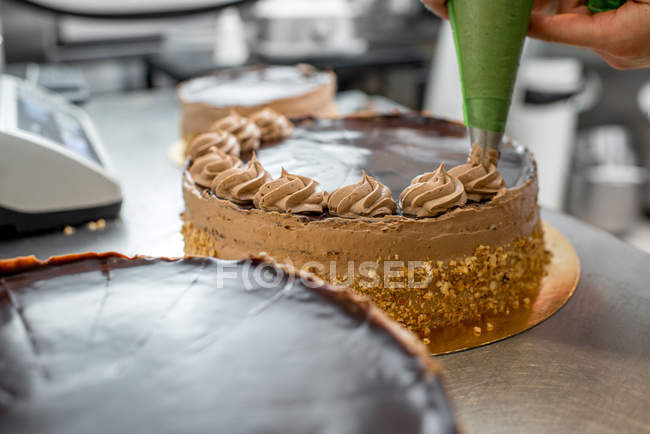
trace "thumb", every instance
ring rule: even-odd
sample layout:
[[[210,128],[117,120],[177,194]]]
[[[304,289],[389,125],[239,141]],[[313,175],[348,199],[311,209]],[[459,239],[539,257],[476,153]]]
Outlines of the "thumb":
[[[592,16],[576,13],[568,13],[564,14],[549,15],[535,14],[531,15],[529,30],[529,36],[546,41],[563,43],[565,44],[584,47],[593,47],[600,39],[600,27],[595,21]]]

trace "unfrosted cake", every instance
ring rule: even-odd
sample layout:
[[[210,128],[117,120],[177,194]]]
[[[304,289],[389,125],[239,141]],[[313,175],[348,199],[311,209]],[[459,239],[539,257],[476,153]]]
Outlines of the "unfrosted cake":
[[[308,118],[296,121],[288,137],[263,146],[245,162],[218,149],[221,143],[193,147],[183,176],[185,252],[190,255],[205,255],[236,260],[263,251],[280,261],[307,269],[333,283],[342,283],[367,296],[392,317],[424,337],[434,328],[506,313],[529,304],[537,294],[549,257],[545,249],[537,201],[536,164],[523,147],[504,142],[497,170],[495,157],[482,164],[476,154],[467,159],[467,142],[464,125],[417,115],[391,115],[320,120]]]
[[[336,89],[336,78],[332,72],[318,70],[308,65],[301,64],[293,66],[256,66],[231,69],[220,71],[213,74],[194,78],[182,83],[178,87],[178,97],[181,109],[181,131],[184,142],[189,144],[197,135],[210,131],[216,121],[234,112],[246,116],[265,108],[269,108],[288,117],[315,116],[323,117],[336,115],[334,96]]]

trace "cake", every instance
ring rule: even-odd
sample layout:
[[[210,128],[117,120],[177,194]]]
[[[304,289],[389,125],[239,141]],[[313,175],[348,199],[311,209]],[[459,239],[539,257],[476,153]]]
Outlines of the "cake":
[[[294,66],[255,66],[223,70],[210,75],[194,78],[180,84],[178,88],[178,97],[181,109],[181,134],[185,143],[190,143],[197,135],[210,131],[216,121],[234,112],[244,116],[248,116],[265,108],[269,108],[288,117],[317,116],[324,117],[336,115],[334,96],[336,88],[336,79],[333,73],[328,71],[320,71],[308,65]]]
[[[534,160],[524,147],[505,141],[496,169],[497,156],[488,156],[487,163],[479,163],[480,155],[468,155],[464,125],[419,115],[385,115],[379,116],[296,120],[290,138],[261,147],[250,159],[199,181],[196,162],[190,157],[182,180],[185,205],[183,232],[186,254],[238,259],[257,252],[265,252],[277,260],[313,272],[333,284],[343,284],[368,297],[393,318],[426,339],[433,329],[497,315],[506,315],[513,309],[526,308],[536,296],[550,256],[545,248],[537,200],[537,180]],[[224,164],[218,153],[207,153],[213,165]]]
[[[207,258],[170,259],[160,258],[129,258],[110,253],[57,257],[43,263],[31,258],[0,261],[0,425],[5,433],[202,433],[305,432],[386,433],[403,432],[456,433],[456,425],[442,387],[438,362],[430,358],[417,338],[387,318],[381,311],[347,291],[329,287],[311,277],[261,260],[234,263]]]

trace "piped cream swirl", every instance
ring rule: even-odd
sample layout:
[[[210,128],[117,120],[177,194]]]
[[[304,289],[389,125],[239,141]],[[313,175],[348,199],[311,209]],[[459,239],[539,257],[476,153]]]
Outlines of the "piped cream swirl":
[[[252,202],[255,195],[262,185],[271,179],[270,175],[257,160],[254,153],[252,158],[248,163],[246,167],[234,167],[226,170],[217,175],[212,181],[211,185],[211,189],[217,197],[241,204],[248,204]]]
[[[479,202],[483,200],[489,200],[502,190],[506,188],[502,174],[498,171],[493,163],[487,163],[483,164],[471,161],[467,163],[453,168],[449,170],[449,174],[455,177],[463,183],[468,199],[474,201]]]
[[[322,213],[326,202],[326,193],[319,191],[319,184],[311,178],[298,175],[290,174],[283,169],[280,178],[269,181],[262,186],[254,197],[254,204],[257,208],[269,211],[276,211],[292,213]]]
[[[434,217],[452,208],[464,205],[467,201],[464,186],[459,180],[446,172],[444,161],[435,172],[430,172],[417,177],[412,180],[410,185],[404,189],[400,195],[400,199],[404,214],[420,217]]]
[[[394,214],[397,208],[397,204],[393,199],[390,189],[373,178],[367,175],[364,170],[360,183],[349,185],[339,188],[330,194],[328,201],[328,207],[331,214],[342,217],[379,217],[387,215]]]
[[[261,132],[257,125],[247,118],[242,116],[235,112],[231,112],[229,115],[216,121],[211,128],[212,131],[225,131],[235,136],[239,142],[242,152],[249,152],[258,149],[260,145]]]
[[[289,137],[293,130],[293,124],[283,115],[269,108],[265,108],[250,115],[249,119],[257,125],[261,132],[261,141],[274,141],[283,139]]]
[[[192,178],[196,184],[206,187],[210,187],[212,182],[217,175],[231,168],[240,168],[242,165],[241,161],[235,156],[226,154],[217,149],[213,149],[212,151],[201,156],[194,160],[189,170]]]
[[[217,149],[226,154],[234,155],[235,157],[239,157],[240,153],[240,145],[236,138],[231,134],[226,131],[213,131],[198,135],[189,145],[189,154],[193,161],[204,155]]]

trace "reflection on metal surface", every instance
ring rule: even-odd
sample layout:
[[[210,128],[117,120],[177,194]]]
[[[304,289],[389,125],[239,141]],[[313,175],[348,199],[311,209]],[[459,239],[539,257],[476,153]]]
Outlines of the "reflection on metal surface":
[[[427,346],[433,355],[440,355],[465,350],[499,341],[527,330],[547,319],[561,308],[573,294],[577,286],[580,274],[580,263],[576,252],[570,242],[556,229],[544,221],[543,227],[547,249],[553,253],[547,276],[543,279],[538,296],[527,306],[523,306],[507,315],[486,317],[480,321],[465,323],[459,326],[448,327],[434,330],[429,338],[430,342]]]

